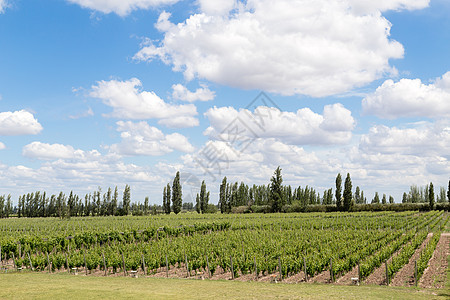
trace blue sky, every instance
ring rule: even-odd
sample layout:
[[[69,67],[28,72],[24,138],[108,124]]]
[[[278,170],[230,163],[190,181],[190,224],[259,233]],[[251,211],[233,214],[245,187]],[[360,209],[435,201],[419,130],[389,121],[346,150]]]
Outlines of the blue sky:
[[[433,182],[436,187],[447,186],[450,172],[450,48],[450,3],[443,0],[399,0],[377,1],[337,0],[278,0],[214,0],[181,1],[173,0],[0,0],[0,194],[12,194],[15,201],[20,194],[40,190],[54,193],[73,190],[81,195],[102,187],[132,185],[132,201],[138,202],[150,195],[150,202],[161,204],[162,187],[172,180],[178,169],[183,174],[185,201],[195,194],[204,178],[212,194],[212,202],[217,203],[217,194],[222,176],[249,184],[267,184],[275,168],[281,166],[286,185],[314,187],[320,192],[333,186],[337,173],[351,173],[354,188],[359,185],[370,201],[375,191],[393,196],[398,203],[409,185]]]

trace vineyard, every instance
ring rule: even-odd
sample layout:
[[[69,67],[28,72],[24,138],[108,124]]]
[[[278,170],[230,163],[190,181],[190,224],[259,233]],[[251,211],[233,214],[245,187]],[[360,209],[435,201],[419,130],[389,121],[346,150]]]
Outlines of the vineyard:
[[[123,217],[81,217],[63,220],[48,218],[24,219],[4,219],[0,221],[0,249],[2,272],[22,272],[29,271],[74,273],[90,276],[123,276],[195,278],[299,282],[303,281],[329,283],[344,281],[347,276],[357,283],[371,282],[369,278],[379,271],[386,278],[379,284],[388,284],[406,265],[414,263],[413,284],[418,282],[426,269],[448,220],[448,214],[441,211],[432,211],[424,213],[410,212],[277,214],[223,215],[201,215],[188,213],[175,216]],[[410,261],[414,254],[418,257],[414,262]]]

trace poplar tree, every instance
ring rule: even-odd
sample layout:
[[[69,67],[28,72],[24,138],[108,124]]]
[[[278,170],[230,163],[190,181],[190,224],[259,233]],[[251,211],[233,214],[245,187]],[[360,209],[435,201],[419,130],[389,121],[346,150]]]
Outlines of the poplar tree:
[[[449,203],[450,201],[450,179],[449,181],[447,193],[447,197]]]
[[[178,170],[173,181],[172,188],[172,204],[173,211],[177,214],[181,211],[182,205],[182,187],[180,183],[180,175]]]
[[[131,201],[131,195],[130,186],[128,185],[126,185],[123,194],[123,209],[124,215],[128,215]]]
[[[205,213],[207,209],[208,201],[210,199],[207,199],[206,185],[204,180],[203,180],[201,185],[200,194],[200,200],[199,198],[200,204],[200,211],[201,213]]]
[[[227,179],[228,178],[224,177],[220,186],[219,203],[219,205],[221,213],[223,213],[227,211],[226,188],[227,190]]]
[[[340,209],[341,211],[342,205],[341,193],[342,189],[342,178],[340,174],[341,173],[339,173],[336,178],[336,189],[335,193],[336,201],[336,205],[339,211]]]
[[[282,199],[282,181],[281,168],[278,166],[276,170],[275,169],[274,174],[271,179],[270,190],[270,195],[269,202],[271,207],[271,211],[274,212],[279,212],[281,211]]]
[[[347,175],[344,186],[343,201],[343,207],[344,211],[350,211],[352,204],[352,184],[351,180],[350,175],[348,172]]]
[[[382,200],[382,204],[386,204],[387,202],[386,194],[383,194]]]
[[[372,201],[372,203],[376,204],[374,203],[380,203],[379,195],[378,192],[375,192],[375,195]]]
[[[429,196],[429,204],[430,210],[432,210],[434,209],[435,199],[434,191],[434,187],[432,182],[430,182],[429,189],[428,198]]]

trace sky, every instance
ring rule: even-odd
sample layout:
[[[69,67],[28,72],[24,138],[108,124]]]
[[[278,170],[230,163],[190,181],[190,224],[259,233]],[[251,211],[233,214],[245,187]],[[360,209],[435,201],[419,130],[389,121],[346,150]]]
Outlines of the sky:
[[[354,187],[359,186],[370,202],[375,192],[394,196],[396,203],[411,185],[423,186],[432,181],[436,188],[447,187],[450,171],[450,0],[195,0],[0,0],[0,195],[11,194],[16,204],[19,195],[40,190],[53,193],[74,191],[81,196],[100,188],[131,185],[132,202],[142,202],[147,195],[151,203],[162,204],[162,189],[180,170],[184,202],[191,202],[204,179],[211,194],[211,203],[217,203],[219,187],[223,177],[248,184],[268,184],[275,169],[280,165],[285,185],[314,187],[318,192],[334,187],[336,175],[350,173]]]

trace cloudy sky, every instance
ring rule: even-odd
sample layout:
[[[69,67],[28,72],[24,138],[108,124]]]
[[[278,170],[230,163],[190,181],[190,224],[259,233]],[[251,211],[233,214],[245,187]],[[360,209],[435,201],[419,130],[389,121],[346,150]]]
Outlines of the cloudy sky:
[[[81,195],[102,188],[131,185],[133,201],[138,202],[149,196],[152,203],[161,203],[163,186],[172,180],[177,170],[181,171],[186,202],[204,178],[216,204],[219,185],[223,176],[250,184],[267,184],[276,166],[281,166],[285,183],[295,186],[314,186],[318,192],[333,187],[337,173],[351,173],[354,187],[359,185],[370,201],[375,191],[393,195],[397,203],[412,184],[424,185],[432,181],[436,187],[448,185],[450,169],[450,2],[446,0],[194,0],[0,0],[0,194],[12,194],[15,202],[20,194],[39,190],[53,193],[73,190]]]

